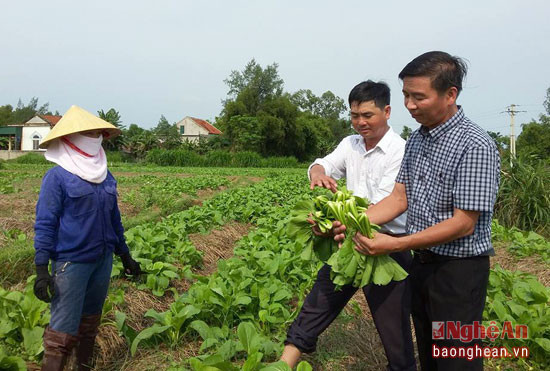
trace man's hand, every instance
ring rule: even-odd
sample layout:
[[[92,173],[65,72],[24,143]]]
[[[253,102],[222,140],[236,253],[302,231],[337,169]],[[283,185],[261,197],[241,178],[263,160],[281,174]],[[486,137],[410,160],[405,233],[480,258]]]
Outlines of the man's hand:
[[[359,232],[352,238],[355,245],[355,249],[359,252],[365,255],[370,255],[374,256],[379,255],[383,255],[398,251],[400,251],[400,244],[399,238],[390,236],[382,233],[377,233],[375,232],[374,236],[371,240]]]
[[[143,272],[140,267],[140,264],[132,258],[129,252],[120,256],[122,263],[123,263],[124,271],[126,274],[136,276],[142,274]]]
[[[322,165],[316,164],[311,168],[309,176],[311,180],[310,185],[310,189],[314,189],[316,186],[325,188],[331,190],[333,193],[337,191],[337,184],[335,180],[331,177],[325,174],[325,170]]]
[[[321,232],[321,231],[316,223],[312,219],[308,218],[307,221],[309,223],[312,225],[312,230],[315,235],[321,237],[327,238],[331,238],[334,236],[333,231],[333,229],[332,229],[325,233]]]
[[[334,240],[338,242],[342,242],[345,240],[345,236],[346,226],[342,224],[342,223],[338,221],[334,221],[332,230],[334,235]]]
[[[310,189],[312,189],[313,190],[316,186],[325,188],[331,190],[332,192],[336,192],[337,190],[337,185],[336,181],[332,178],[328,176],[323,174],[324,175],[318,175],[314,177],[312,176],[310,184]]]
[[[49,303],[55,294],[54,281],[48,270],[48,264],[43,265],[37,265],[36,268],[37,276],[36,280],[34,284],[34,293],[37,298],[45,302]]]

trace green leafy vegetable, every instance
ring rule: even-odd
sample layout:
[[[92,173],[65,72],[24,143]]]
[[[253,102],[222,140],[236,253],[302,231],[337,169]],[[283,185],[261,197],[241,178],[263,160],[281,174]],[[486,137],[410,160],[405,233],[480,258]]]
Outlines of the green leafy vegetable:
[[[311,259],[313,251],[321,261],[331,266],[331,279],[337,287],[350,284],[357,288],[372,283],[379,285],[386,285],[391,281],[400,281],[406,278],[408,274],[400,265],[387,255],[377,256],[368,256],[361,254],[354,249],[353,236],[358,232],[369,238],[373,238],[375,231],[380,228],[376,225],[371,223],[365,213],[368,204],[366,200],[352,195],[346,188],[335,192],[330,198],[325,195],[320,195],[311,200],[299,202],[294,209],[287,231],[288,235],[303,245],[301,259]],[[331,230],[333,221],[338,221],[347,226],[346,238],[339,249],[337,243],[330,237],[325,238],[317,236],[312,232],[312,226],[308,219],[314,222],[322,233],[326,233]]]

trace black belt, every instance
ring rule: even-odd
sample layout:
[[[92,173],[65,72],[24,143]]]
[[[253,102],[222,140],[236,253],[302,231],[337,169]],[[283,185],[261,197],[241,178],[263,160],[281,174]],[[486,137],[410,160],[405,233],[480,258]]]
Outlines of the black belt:
[[[435,253],[429,250],[413,250],[414,254],[414,258],[423,264],[431,263],[444,262],[452,260],[461,259],[460,257],[448,256]]]

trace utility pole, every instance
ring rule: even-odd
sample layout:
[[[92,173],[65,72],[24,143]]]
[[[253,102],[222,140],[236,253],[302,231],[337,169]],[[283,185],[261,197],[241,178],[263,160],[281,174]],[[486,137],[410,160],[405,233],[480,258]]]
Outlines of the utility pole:
[[[511,118],[510,129],[510,149],[511,159],[510,157],[511,166],[513,166],[512,162],[516,157],[516,145],[514,129],[514,119],[516,114],[522,112],[527,112],[525,111],[520,111],[516,110],[517,105],[513,104],[511,104],[511,105],[507,107],[505,112],[509,114]]]

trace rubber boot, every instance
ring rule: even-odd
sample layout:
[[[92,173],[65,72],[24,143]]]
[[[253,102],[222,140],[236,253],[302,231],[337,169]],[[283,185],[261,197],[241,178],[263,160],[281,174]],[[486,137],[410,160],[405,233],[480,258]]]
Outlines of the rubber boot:
[[[41,371],[62,371],[64,368],[68,358],[71,354],[72,350],[78,341],[77,337],[69,334],[56,331],[52,329],[48,326],[44,333],[44,358],[43,356]]]
[[[98,329],[101,319],[101,314],[94,315],[88,315],[82,316],[79,328],[78,339],[80,340],[76,350],[77,363],[79,371],[88,371],[92,369],[92,358],[94,347],[95,339],[98,333]]]

